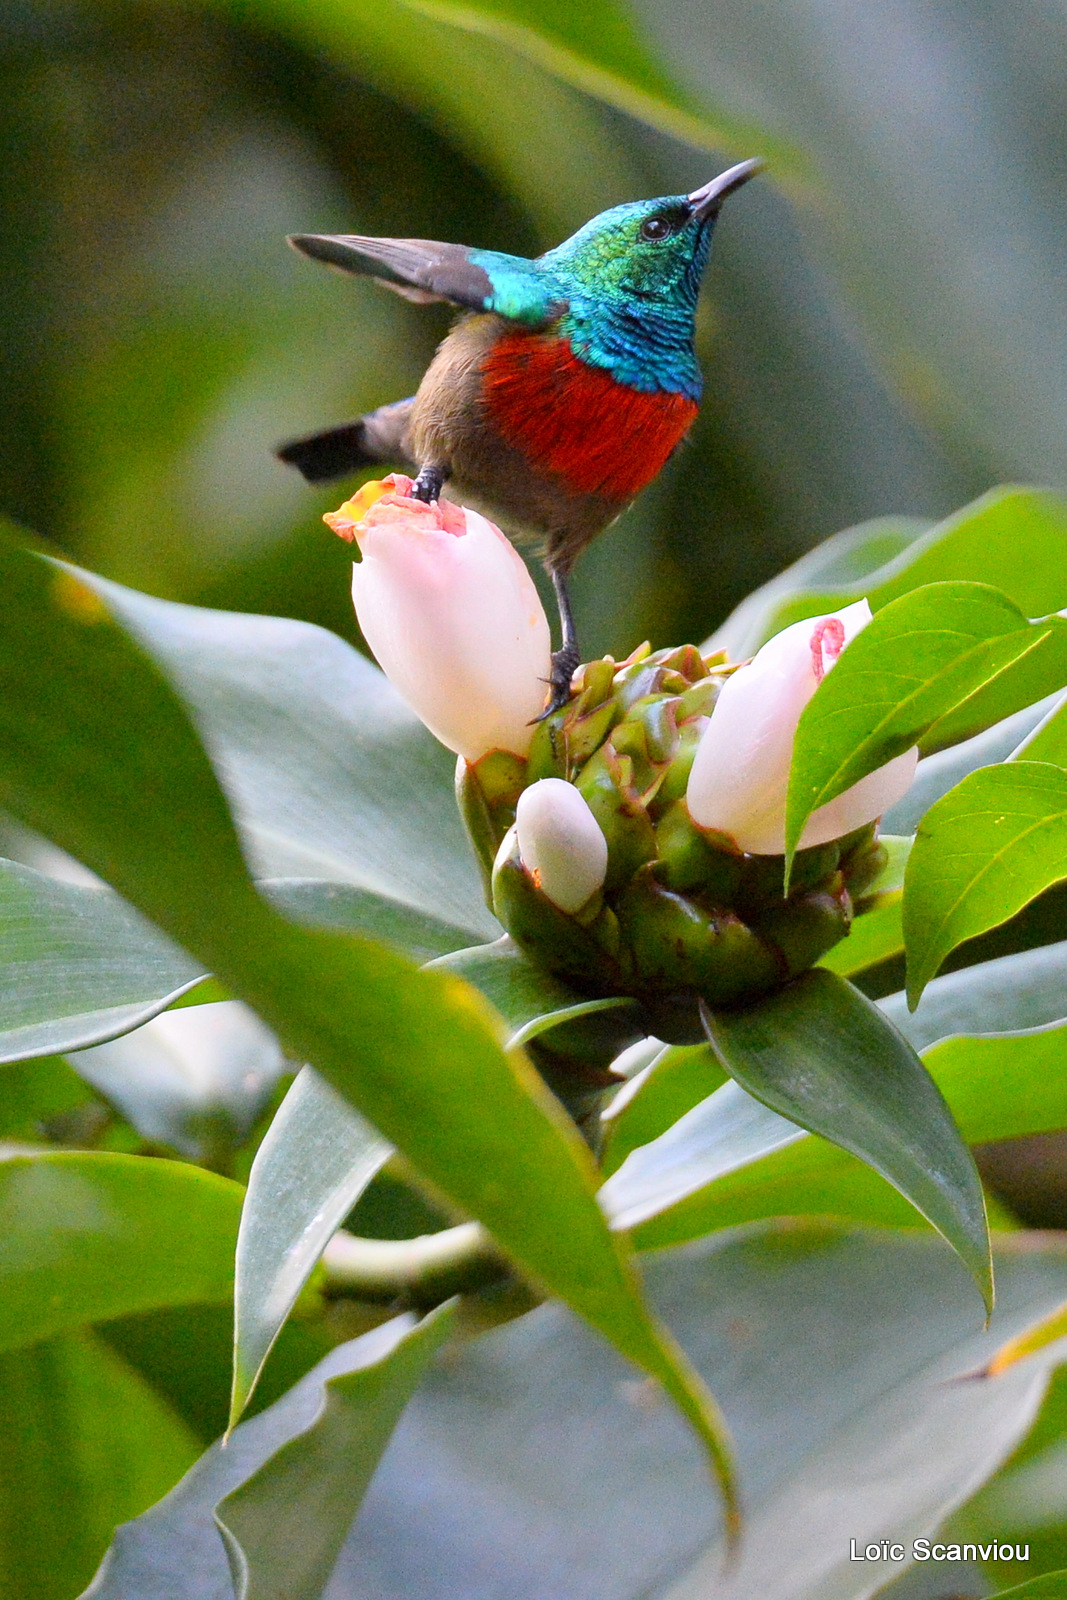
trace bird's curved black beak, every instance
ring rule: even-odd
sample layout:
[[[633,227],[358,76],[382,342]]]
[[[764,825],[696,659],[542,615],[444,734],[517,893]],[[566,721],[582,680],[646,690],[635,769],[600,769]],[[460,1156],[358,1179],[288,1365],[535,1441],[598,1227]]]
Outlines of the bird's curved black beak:
[[[703,220],[716,215],[725,199],[762,170],[765,164],[761,158],[751,158],[735,165],[699,189],[689,194],[687,198],[695,219]]]

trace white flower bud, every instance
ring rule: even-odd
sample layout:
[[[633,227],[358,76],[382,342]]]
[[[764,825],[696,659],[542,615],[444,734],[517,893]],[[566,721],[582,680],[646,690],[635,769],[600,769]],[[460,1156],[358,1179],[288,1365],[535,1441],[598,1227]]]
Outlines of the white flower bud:
[[[686,791],[690,814],[698,826],[728,835],[743,852],[771,855],[784,854],[786,801],[794,740],[799,717],[821,681],[850,641],[872,618],[868,603],[864,599],[832,615],[794,623],[766,643],[753,659],[726,680],[699,745]],[[919,751],[913,749],[892,760],[813,813],[801,834],[800,849],[829,842],[873,821],[905,794],[913,779]]]
[[[360,627],[380,666],[405,700],[442,743],[471,762],[497,748],[524,757],[534,734],[531,724],[543,708],[551,665],[551,629],[525,563],[499,529],[478,513],[441,501],[430,506],[410,498],[410,481],[397,476],[366,487],[326,520],[344,539],[357,539],[362,559],[354,568],[353,598]]]
[[[520,857],[524,867],[544,895],[561,910],[572,915],[581,910],[604,883],[608,859],[607,841],[584,798],[575,786],[559,778],[543,778],[520,794],[516,814],[516,827]]]

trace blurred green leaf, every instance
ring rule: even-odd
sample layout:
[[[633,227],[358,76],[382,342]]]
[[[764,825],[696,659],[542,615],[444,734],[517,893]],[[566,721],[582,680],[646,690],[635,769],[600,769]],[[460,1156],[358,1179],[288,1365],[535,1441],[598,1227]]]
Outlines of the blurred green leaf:
[[[88,1333],[70,1333],[29,1348],[0,1354],[0,1474],[5,1488],[0,1501],[0,1594],[16,1600],[69,1600],[89,1580],[119,1521],[138,1515],[171,1487],[198,1454],[196,1436],[127,1364]]]
[[[847,1233],[824,1226],[773,1224],[648,1260],[649,1289],[702,1370],[723,1394],[737,1438],[749,1520],[743,1547],[730,1566],[709,1519],[698,1453],[670,1410],[625,1383],[626,1368],[555,1305],[453,1348],[427,1375],[402,1418],[334,1574],[334,1589],[374,1600],[403,1593],[429,1600],[535,1600],[584,1592],[620,1600],[770,1600],[858,1600],[869,1591],[869,1568],[849,1564],[849,1542],[927,1535],[1009,1455],[1041,1404],[1049,1362],[1042,1356],[988,1384],[952,1382],[1006,1337],[1047,1312],[1067,1295],[1067,1266],[1062,1245],[1050,1240],[997,1250],[1001,1300],[989,1335],[977,1328],[971,1287],[937,1242],[917,1236]],[[211,1451],[167,1501],[121,1531],[92,1599],[213,1600],[228,1574],[211,1519],[211,1506],[245,1471],[242,1440],[267,1423],[267,1414],[237,1429],[226,1452]],[[313,1375],[276,1412],[310,1391],[306,1416],[321,1395],[321,1376]]]
[[[948,581],[984,583],[1003,591],[1027,617],[1043,616],[1067,605],[1067,502],[1045,491],[1011,487],[995,489],[933,527],[899,519],[873,522],[834,536],[744,601],[708,644],[729,649],[731,659],[744,659],[776,633],[796,621],[825,614],[866,596],[875,612],[919,587]]]
[[[226,1547],[237,1600],[319,1600],[390,1435],[433,1355],[453,1330],[453,1306],[445,1306],[430,1314],[375,1361],[325,1380],[319,1412],[309,1427],[281,1445],[262,1465],[217,1503],[214,1516]]]
[[[9,810],[89,865],[201,960],[275,1031],[289,1059],[311,1063],[412,1159],[421,1174],[487,1227],[505,1252],[577,1309],[638,1365],[659,1379],[703,1437],[726,1494],[730,1493],[728,1455],[716,1410],[679,1353],[649,1318],[624,1244],[610,1233],[595,1200],[596,1172],[577,1131],[524,1056],[504,1050],[499,1021],[474,989],[448,973],[418,971],[398,955],[351,936],[298,928],[282,919],[255,893],[220,789],[181,704],[151,661],[111,618],[94,588],[3,541],[0,568],[10,631],[0,643],[0,797]],[[249,619],[197,615],[202,633],[243,640]],[[31,632],[50,666],[46,682],[19,642]],[[270,703],[257,701],[248,714],[265,747]],[[396,822],[379,798],[385,836],[396,840]],[[278,694],[303,680],[294,660]],[[306,716],[314,724],[314,693],[306,690]]]
[[[1041,668],[1049,677],[1034,693],[1030,683],[1020,705],[1000,706],[992,722],[1067,681],[1067,622],[1056,617],[1031,626],[1008,598],[981,584],[937,583],[888,604],[850,644],[801,714],[796,734],[787,807],[786,839],[790,858],[810,813],[880,766],[915,745],[943,719],[1047,641],[1054,647]]]
[[[941,750],[921,760],[912,785],[907,794],[883,817],[881,825],[895,833],[913,833],[929,807],[972,771],[1007,759],[1044,719],[1058,697],[1050,696],[1003,719],[984,731],[950,748]]]
[[[1067,767],[1067,700],[1061,698],[1052,706],[1039,724],[1022,741],[1012,753],[1012,759],[1042,762],[1051,762],[1061,767]]]
[[[1003,1600],[1067,1600],[1067,1570],[1054,1573],[1049,1573],[999,1592],[1003,1596]]]
[[[902,923],[902,890],[888,894],[881,903],[856,918],[846,938],[821,957],[817,965],[845,977],[861,972],[902,951],[904,947]]]
[[[146,1022],[203,980],[202,968],[112,892],[57,881],[13,862],[0,861],[0,1061],[11,1061],[79,1049],[115,1037]]]
[[[908,959],[908,999],[912,1009],[947,955],[962,942],[1002,923],[1048,887],[1067,876],[1067,771],[1048,762],[1017,761],[977,770],[931,808],[921,824],[908,866],[902,924]]]
[[[701,148],[748,156],[758,144],[761,154],[774,154],[779,168],[795,166],[795,156],[779,141],[727,114],[707,114],[682,93],[645,46],[630,14],[610,0],[591,0],[580,8],[534,0],[493,0],[470,3],[454,0],[404,0],[415,12],[500,41],[540,68],[673,136]]]
[[[88,1323],[160,1306],[228,1302],[232,1293],[233,1261],[242,1197],[240,1186],[190,1165],[114,1153],[42,1150],[39,1154],[7,1152],[0,1163],[0,1350],[17,1349]]]
[[[600,1201],[615,1228],[633,1229],[710,1187],[722,1175],[738,1171],[805,1137],[803,1129],[767,1107],[735,1083],[728,1081],[645,1145],[632,1149],[600,1190]]]
[[[57,1057],[42,1057],[23,1062],[8,1064],[0,1075],[0,1138],[37,1138],[40,1133],[40,1124],[51,1118],[62,1115],[93,1100],[93,1092],[64,1059]]]
[[[366,1187],[392,1153],[392,1147],[311,1068],[305,1067],[292,1085],[262,1141],[253,1162],[237,1241],[233,1378],[230,1423],[233,1427],[246,1407],[273,1344],[325,1246]]]
[[[231,1000],[183,1008],[160,1016],[123,1037],[70,1056],[70,1065],[147,1140],[174,1148],[189,1159],[225,1172],[267,1106],[278,1081],[289,1069],[275,1037],[247,1007]]]
[[[943,1098],[910,1045],[863,995],[832,973],[815,970],[755,1005],[735,1012],[703,1012],[706,1031],[722,1066],[743,1088],[774,1111],[857,1155],[904,1194],[961,1256],[990,1307],[993,1297],[988,1235],[981,1184],[973,1162]]]
[[[910,1226],[906,1210],[883,1184],[862,1169],[854,1158],[815,1137],[790,1142],[781,1118],[753,1103],[745,1108],[725,1087],[695,1108],[656,1142],[632,1154],[625,1177],[617,1174],[601,1197],[614,1213],[639,1203],[647,1219],[635,1234],[641,1248],[655,1248],[743,1222],[778,1214],[822,1214]],[[992,1037],[954,1036],[924,1050],[923,1062],[948,1104],[964,1138],[971,1145],[1056,1130],[1067,1124],[1067,1028],[1057,1027]]]
[[[920,1052],[931,1044],[956,1034],[1000,1034],[1046,1026],[1067,1019],[1067,940],[979,963],[933,980],[913,1014],[902,991],[879,1000],[878,1006]]]
[[[288,619],[219,612],[162,601],[84,573],[80,575],[161,666],[186,701],[234,811],[258,876],[313,877],[352,885],[463,932],[463,943],[478,942],[500,931],[485,905],[474,859],[457,813],[453,792],[454,757],[429,734],[376,667],[328,631]]]
[[[283,915],[302,925],[355,933],[381,942],[421,963],[469,945],[471,932],[396,899],[348,884],[314,879],[281,878],[261,880],[256,887]]]
[[[710,1046],[706,1043],[693,1046],[663,1046],[650,1064],[622,1087],[602,1116],[606,1145],[602,1158],[602,1170],[606,1175],[613,1173],[631,1151],[657,1138],[725,1081],[725,1076]]]

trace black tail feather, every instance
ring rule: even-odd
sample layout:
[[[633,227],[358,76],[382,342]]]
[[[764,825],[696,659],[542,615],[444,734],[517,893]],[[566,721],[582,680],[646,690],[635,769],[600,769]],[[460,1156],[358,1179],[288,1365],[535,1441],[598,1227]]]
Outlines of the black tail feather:
[[[277,449],[276,454],[281,461],[297,468],[309,483],[316,484],[347,476],[380,460],[380,456],[366,448],[364,419],[358,420],[289,442]]]

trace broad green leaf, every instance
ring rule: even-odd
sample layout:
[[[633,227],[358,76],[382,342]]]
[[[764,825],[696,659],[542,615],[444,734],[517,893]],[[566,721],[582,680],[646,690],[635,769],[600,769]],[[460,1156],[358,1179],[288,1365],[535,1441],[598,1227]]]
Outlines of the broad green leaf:
[[[671,1411],[626,1384],[626,1368],[555,1305],[454,1348],[428,1373],[402,1418],[334,1572],[335,1591],[380,1600],[402,1593],[424,1600],[535,1600],[584,1592],[614,1600],[661,1600],[667,1595],[735,1600],[859,1600],[870,1592],[863,1567],[848,1564],[849,1542],[927,1535],[1009,1456],[1041,1405],[1049,1362],[1041,1356],[986,1385],[950,1381],[980,1364],[984,1354],[1067,1297],[1064,1247],[1050,1241],[998,1248],[999,1305],[989,1335],[976,1327],[972,1289],[936,1240],[774,1223],[652,1258],[646,1267],[650,1293],[725,1402],[737,1439],[748,1521],[738,1560],[724,1567],[722,1545],[709,1521],[698,1456]],[[227,1452],[210,1452],[167,1501],[121,1532],[92,1600],[209,1600],[229,1579],[211,1508],[244,1469],[226,1458],[270,1413],[236,1430]]]
[[[912,1009],[946,957],[962,942],[1002,923],[1048,887],[1067,877],[1067,771],[1050,763],[1023,760],[984,768],[973,773],[930,809],[920,826],[906,876],[903,925],[908,961],[908,999]]]
[[[910,1045],[863,995],[832,973],[815,970],[758,1004],[737,1012],[703,1012],[706,1031],[722,1066],[742,1087],[773,1110],[855,1154],[896,1187],[937,1228],[969,1267],[989,1307],[993,1295],[987,1226],[981,1184],[973,1162],[943,1098]]]
[[[883,817],[881,825],[895,834],[913,834],[926,810],[972,771],[1007,759],[1046,716],[1049,709],[1057,703],[1058,696],[1048,696],[1034,705],[1017,712],[979,734],[949,749],[942,750],[920,761],[913,784],[906,795]]]
[[[257,1152],[250,1174],[236,1248],[234,1366],[230,1421],[231,1428],[247,1405],[271,1348],[325,1246],[365,1188],[392,1153],[392,1147],[311,1068],[304,1068],[289,1090]]]
[[[429,964],[432,969],[451,972],[476,986],[505,1020],[511,1033],[511,1046],[522,1044],[550,1029],[590,1018],[581,1031],[588,1049],[598,1049],[608,1059],[647,1033],[638,1004],[623,998],[589,999],[560,980],[533,965],[507,935],[493,943],[448,954]]]
[[[805,1137],[804,1131],[748,1094],[736,1082],[727,1082],[650,1142],[631,1151],[600,1190],[600,1202],[615,1228],[630,1230],[671,1209],[694,1194],[703,1191],[724,1173],[731,1173]]]
[[[0,1138],[34,1140],[40,1137],[40,1124],[94,1100],[92,1090],[61,1057],[43,1057],[24,1062],[8,1064],[0,1075]]]
[[[1050,638],[1056,643],[1048,681],[1034,691],[1031,683],[1018,705],[999,708],[992,722],[1067,682],[1067,622],[1057,617],[1031,626],[1010,599],[983,585],[940,582],[890,603],[850,644],[802,713],[796,733],[787,807],[787,845],[791,855],[811,813],[876,768],[918,743],[939,721]]]
[[[681,1355],[649,1318],[624,1243],[610,1233],[595,1200],[596,1169],[577,1131],[521,1052],[504,1050],[499,1020],[473,988],[448,973],[419,971],[389,950],[348,935],[303,929],[281,919],[254,890],[222,795],[184,709],[154,664],[113,621],[96,592],[68,571],[58,570],[6,544],[0,545],[0,573],[9,631],[0,643],[0,802],[97,872],[204,964],[275,1031],[289,1059],[311,1063],[460,1208],[484,1223],[502,1248],[540,1283],[563,1297],[631,1359],[661,1381],[704,1438],[727,1495],[731,1492],[726,1450],[715,1408]],[[20,642],[31,635],[50,666],[45,681]]]
[[[333,1350],[267,1410],[240,1425],[201,1456],[171,1493],[136,1520],[118,1528],[113,1545],[85,1596],[89,1600],[177,1600],[211,1600],[233,1594],[231,1572],[215,1518],[215,1508],[263,1471],[272,1476],[271,1466],[291,1445],[306,1441],[294,1465],[307,1467],[308,1445],[319,1443],[339,1422],[354,1421],[340,1459],[328,1448],[322,1463],[339,1476],[339,1499],[355,1487],[361,1492],[366,1458],[358,1461],[350,1479],[343,1451],[355,1445],[362,1455],[358,1418],[353,1416],[348,1393],[370,1396],[377,1390],[379,1403],[363,1440],[371,1444],[375,1424],[385,1420],[391,1396],[399,1411],[441,1338],[446,1336],[453,1317],[444,1309],[420,1323],[409,1313]],[[317,1531],[333,1538],[328,1516],[315,1516]],[[254,1491],[247,1509],[254,1514],[258,1497]]]
[[[709,643],[715,648],[727,647],[733,660],[743,659],[792,622],[820,615],[866,597],[875,613],[905,594],[928,584],[956,581],[984,583],[1001,590],[1028,617],[1042,616],[1067,606],[1067,583],[1063,576],[1067,559],[1067,502],[1043,490],[1009,487],[994,489],[935,526],[890,522],[884,533],[878,521],[835,535],[743,602]]]
[[[272,1033],[241,1002],[225,1001],[194,1006],[163,1014],[126,1036],[69,1056],[69,1064],[147,1140],[172,1147],[189,1159],[225,1172],[264,1111],[279,1080],[290,1069]]]
[[[829,595],[847,595],[850,600],[865,597],[867,579],[901,556],[933,525],[927,520],[883,516],[826,537],[778,575],[747,596],[702,647],[706,654],[724,648],[730,660],[741,661],[755,654],[762,645],[790,621],[801,620],[824,609],[837,609],[839,601],[826,608],[823,603]]]
[[[0,1475],[5,1489],[0,1500],[0,1594],[16,1600],[69,1600],[91,1577],[119,1521],[137,1516],[168,1490],[196,1457],[198,1444],[194,1434],[165,1402],[121,1358],[87,1332],[75,1332],[0,1356]]]
[[[355,933],[381,942],[421,963],[470,945],[471,932],[401,901],[344,883],[313,879],[282,878],[260,880],[257,886],[266,898],[285,916],[302,925]]]
[[[1067,1019],[1067,941],[973,965],[935,979],[927,988],[915,1012],[910,1012],[903,991],[878,1001],[879,1008],[921,1053],[931,1044],[956,1034],[998,1034],[1038,1028]]]
[[[64,884],[13,862],[0,862],[0,1061],[12,1061],[78,1049],[116,1037],[146,1022],[204,979],[203,969],[111,891]]]
[[[485,907],[474,859],[458,818],[453,793],[454,758],[430,735],[375,666],[330,632],[288,619],[219,612],[162,601],[83,572],[82,577],[166,671],[186,701],[232,805],[258,877],[311,877],[350,884],[463,931],[465,944],[496,935],[497,925]]]
[[[229,1559],[236,1600],[320,1600],[385,1446],[430,1360],[453,1329],[453,1307],[445,1305],[423,1320],[378,1360],[325,1380],[320,1410],[309,1427],[281,1445],[257,1470],[218,1502],[214,1513]]]
[[[1046,715],[1012,752],[1011,759],[1044,762],[1050,762],[1062,767],[1067,767],[1067,699],[1061,697],[1049,709]]]
[[[474,4],[455,0],[404,0],[419,14],[502,42],[535,65],[580,89],[679,139],[701,148],[746,155],[758,142],[761,153],[770,153],[766,131],[758,132],[724,111],[709,115],[691,98],[684,96],[644,43],[630,13],[609,0],[593,0],[579,8],[541,4],[536,0],[474,0]],[[784,168],[795,164],[790,152],[777,140],[772,141],[777,167]]]
[[[17,863],[0,862],[0,1061],[22,1060],[47,1053],[77,1051],[127,1034],[183,998],[195,1003],[210,1002],[218,995],[194,962],[112,891],[58,881]],[[263,893],[283,914],[302,924],[359,933],[386,943],[417,960],[427,960],[470,943],[470,933],[399,901],[344,883],[299,879],[272,879],[260,884]]]
[[[635,1234],[641,1248],[657,1248],[743,1222],[778,1214],[823,1214],[911,1227],[915,1217],[890,1189],[850,1155],[817,1138],[805,1137],[789,1144],[780,1117],[753,1102],[742,1109],[724,1089],[703,1102],[653,1144],[635,1152],[600,1194],[612,1215],[639,1203],[648,1218]],[[949,1038],[924,1050],[923,1062],[947,1102],[964,1139],[971,1145],[1060,1129],[1067,1123],[1067,1028],[1053,1027],[1009,1035]]]
[[[0,1351],[16,1349],[88,1323],[161,1306],[228,1302],[232,1293],[233,1261],[242,1197],[240,1186],[199,1168],[170,1161],[101,1152],[43,1150],[39,1153],[7,1153],[0,1162]]]

